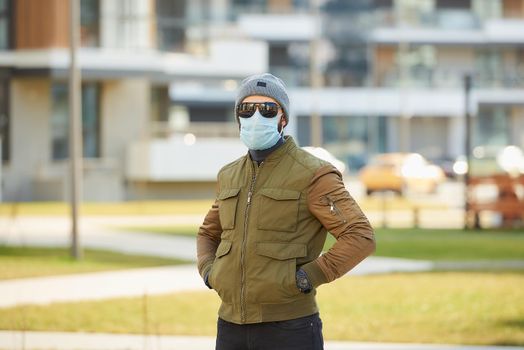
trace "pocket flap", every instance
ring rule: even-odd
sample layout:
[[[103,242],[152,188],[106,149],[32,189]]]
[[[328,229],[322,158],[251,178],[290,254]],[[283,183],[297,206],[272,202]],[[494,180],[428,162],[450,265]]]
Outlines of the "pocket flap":
[[[240,191],[240,188],[235,188],[233,189],[225,189],[219,192],[217,199],[222,200],[233,197],[237,196]]]
[[[257,243],[256,250],[257,254],[280,260],[284,260],[292,258],[305,257],[307,254],[306,244],[298,244],[282,243],[269,242],[265,243]]]
[[[218,247],[216,252],[215,254],[216,258],[219,258],[229,253],[230,249],[231,249],[232,243],[231,241],[222,240]]]
[[[299,191],[283,189],[271,188],[264,188],[260,190],[261,194],[270,198],[277,200],[296,200],[300,198],[300,196],[301,192]]]

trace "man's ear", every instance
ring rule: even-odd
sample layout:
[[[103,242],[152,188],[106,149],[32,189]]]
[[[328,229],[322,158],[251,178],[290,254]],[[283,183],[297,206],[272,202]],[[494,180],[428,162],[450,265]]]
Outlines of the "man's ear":
[[[287,125],[287,121],[284,114],[282,114],[281,118],[281,122],[282,128],[285,128]]]

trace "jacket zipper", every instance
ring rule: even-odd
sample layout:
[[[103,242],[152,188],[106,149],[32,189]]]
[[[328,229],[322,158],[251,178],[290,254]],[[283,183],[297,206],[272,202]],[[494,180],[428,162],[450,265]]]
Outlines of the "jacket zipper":
[[[261,162],[259,166],[255,169],[253,169],[253,174],[247,199],[247,203],[245,211],[245,217],[243,237],[242,243],[241,254],[241,262],[240,260],[241,268],[241,292],[240,297],[241,319],[242,324],[246,321],[245,306],[245,295],[244,297],[245,289],[245,255],[246,243],[248,224],[249,214],[249,210],[251,205],[251,201],[258,173],[264,162]]]
[[[336,205],[334,200],[331,197],[327,196],[326,197],[326,198],[330,207],[330,212],[332,215],[336,215],[344,222],[342,223],[346,223],[347,221],[344,217],[339,209]]]

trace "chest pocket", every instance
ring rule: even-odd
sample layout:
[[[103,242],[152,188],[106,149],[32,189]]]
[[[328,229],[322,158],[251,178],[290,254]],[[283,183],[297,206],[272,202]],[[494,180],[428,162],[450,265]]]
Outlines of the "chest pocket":
[[[300,191],[272,188],[264,188],[259,191],[261,196],[260,198],[257,229],[266,230],[292,232],[296,232],[298,218]]]
[[[217,199],[219,200],[218,207],[219,205],[219,215],[221,226],[223,230],[229,230],[234,229],[235,225],[236,214],[238,202],[238,197],[240,190],[239,188],[235,189],[225,189],[219,192]]]

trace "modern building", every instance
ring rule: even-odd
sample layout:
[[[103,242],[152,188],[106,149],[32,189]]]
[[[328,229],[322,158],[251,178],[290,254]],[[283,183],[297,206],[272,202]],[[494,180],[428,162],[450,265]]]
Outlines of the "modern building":
[[[230,1],[229,25],[253,40],[263,40],[269,46],[269,70],[283,77],[292,88],[292,121],[288,130],[304,145],[312,144],[311,115],[320,113],[322,121],[322,145],[348,164],[351,171],[357,171],[374,153],[400,151],[416,151],[435,161],[454,159],[464,153],[465,117],[464,75],[472,75],[473,87],[469,108],[474,117],[472,130],[474,146],[500,147],[511,144],[524,147],[524,1],[520,0],[420,0],[327,0],[315,5],[319,1]],[[175,104],[191,104],[200,97],[184,89],[180,85],[171,91]],[[312,47],[316,47],[317,73],[323,82],[321,89],[310,89]],[[217,103],[230,104],[219,92],[209,88],[206,96]]]
[[[264,43],[225,39],[210,40],[203,34],[207,29],[201,11],[204,5],[201,1],[81,0],[81,45],[79,59],[82,75],[82,124],[84,168],[83,198],[87,201],[135,199],[143,197],[208,196],[214,187],[214,178],[199,176],[198,171],[187,170],[187,163],[195,160],[177,148],[177,138],[154,138],[161,134],[168,114],[170,84],[180,79],[193,79],[210,86],[231,86],[231,81],[253,73],[267,71],[267,48]],[[2,142],[2,195],[4,201],[65,200],[69,197],[68,128],[69,0],[0,0],[0,123]],[[244,63],[229,52],[241,51],[254,58]],[[241,152],[238,141],[234,146],[224,146],[234,155]]]
[[[292,106],[288,133],[294,135],[303,147],[312,144],[312,134],[320,131],[321,145],[348,164],[351,173],[356,171],[376,153],[395,151],[416,151],[433,160],[452,159],[463,154],[465,102],[462,82],[464,74],[472,74],[474,84],[469,108],[474,116],[473,139],[475,145],[501,146],[511,144],[524,147],[524,0],[164,0],[81,0],[81,49],[84,174],[84,200],[124,200],[142,198],[191,198],[212,196],[217,168],[246,151],[240,142],[232,106],[239,81],[248,74],[269,71],[282,77],[289,86]],[[68,198],[68,127],[67,90],[69,6],[67,0],[0,0],[0,127],[2,139],[2,162],[3,201],[62,200]],[[312,115],[320,115],[320,129],[312,128]],[[309,87],[314,80],[318,88]]]

